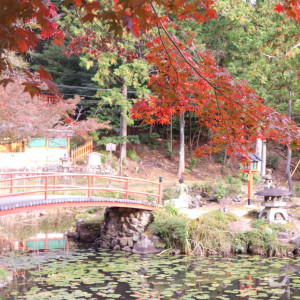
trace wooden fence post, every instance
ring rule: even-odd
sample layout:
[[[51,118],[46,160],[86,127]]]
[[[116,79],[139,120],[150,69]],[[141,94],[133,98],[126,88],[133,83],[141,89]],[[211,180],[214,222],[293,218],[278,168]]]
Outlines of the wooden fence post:
[[[129,179],[130,178],[126,177],[125,186],[125,192],[126,190],[125,195],[125,199],[128,200],[129,196],[129,191],[128,193],[129,185]]]
[[[88,175],[88,198],[92,197],[91,196],[91,177],[92,176]]]
[[[10,179],[11,177],[10,182],[10,194],[14,193],[13,192],[13,174],[10,174]]]
[[[95,174],[93,174],[93,179],[92,186],[94,189],[95,185]],[[93,188],[92,192],[92,196],[94,196],[95,191]]]

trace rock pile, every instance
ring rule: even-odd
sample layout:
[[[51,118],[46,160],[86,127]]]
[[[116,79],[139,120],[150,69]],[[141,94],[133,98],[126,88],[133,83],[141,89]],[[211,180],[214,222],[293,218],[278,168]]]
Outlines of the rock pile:
[[[101,234],[100,238],[96,239],[95,243],[102,248],[117,250],[121,250],[129,252],[144,254],[151,253],[157,253],[161,251],[161,249],[156,248],[155,244],[158,242],[158,238],[150,236],[144,233],[148,226],[153,220],[152,213],[148,211],[135,209],[113,207],[115,208],[106,208],[104,223],[101,229]]]

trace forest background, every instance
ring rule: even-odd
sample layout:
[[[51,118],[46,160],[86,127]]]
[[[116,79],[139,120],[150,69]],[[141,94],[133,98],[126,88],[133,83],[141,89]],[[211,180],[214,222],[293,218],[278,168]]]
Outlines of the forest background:
[[[53,44],[53,38],[46,39],[33,51],[27,51],[24,65],[29,71],[40,70],[40,64],[52,76],[62,96],[67,99],[78,94],[81,98],[78,108],[82,120],[95,117],[101,122],[110,121],[111,129],[96,131],[91,137],[100,147],[110,142],[120,144],[120,166],[126,158],[127,143],[136,144],[143,143],[155,148],[163,143],[163,150],[171,159],[175,154],[174,141],[181,140],[179,151],[179,177],[185,171],[184,142],[191,154],[189,165],[198,163],[193,153],[197,148],[213,141],[215,133],[207,123],[199,121],[199,114],[193,108],[177,111],[176,104],[162,106],[164,110],[155,112],[155,118],[146,112],[140,121],[140,100],[155,92],[149,77],[157,73],[158,65],[153,66],[149,59],[151,54],[145,45],[158,34],[163,45],[168,48],[167,40],[162,37],[163,25],[143,33],[137,40],[138,33],[132,18],[128,18],[127,28],[132,34],[117,38],[109,44],[104,41],[99,48],[101,37],[113,34],[106,31],[101,20],[90,20],[82,19],[88,15],[81,15],[80,7],[70,10],[63,6],[61,1],[56,0],[59,27],[66,33],[64,41]],[[181,20],[172,17],[172,25],[167,29],[171,34],[188,45],[189,54],[199,58],[199,54],[209,52],[218,67],[227,69],[236,80],[247,81],[248,85],[263,99],[265,105],[275,108],[279,112],[286,114],[298,125],[300,120],[299,80],[298,76],[299,56],[298,24],[296,19],[287,17],[274,11],[274,1],[241,1],[219,0],[214,5],[215,11],[211,11],[207,22],[199,22],[199,18],[185,18]],[[228,147],[227,140],[209,152],[210,157],[216,152],[225,161],[235,151]],[[174,69],[173,76],[178,82],[178,73],[185,73],[176,65],[177,61],[172,56],[172,51],[168,51],[160,57],[163,62],[165,57],[169,55],[169,63],[165,64],[166,68]],[[273,147],[279,147],[281,151],[287,151],[287,174],[291,168],[290,164],[291,156],[298,157],[300,153],[290,147],[282,146],[273,142]],[[72,146],[76,146],[84,141],[75,138]],[[175,92],[169,98],[183,97]],[[17,55],[19,66],[21,58]],[[231,115],[233,124],[236,119]],[[130,156],[135,156],[131,149]],[[216,122],[221,122],[216,116]],[[210,114],[216,113],[211,109]]]

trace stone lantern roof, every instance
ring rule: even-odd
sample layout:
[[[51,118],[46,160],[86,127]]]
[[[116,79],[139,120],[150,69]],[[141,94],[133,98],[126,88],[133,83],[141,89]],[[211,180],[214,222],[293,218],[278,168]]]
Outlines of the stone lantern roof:
[[[267,197],[280,197],[293,195],[291,194],[293,193],[287,190],[276,188],[268,188],[270,189],[265,189],[261,191],[256,192],[255,195]]]

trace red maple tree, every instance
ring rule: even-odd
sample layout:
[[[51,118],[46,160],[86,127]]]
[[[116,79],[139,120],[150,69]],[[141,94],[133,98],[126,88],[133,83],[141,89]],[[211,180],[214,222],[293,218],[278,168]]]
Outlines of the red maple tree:
[[[102,128],[109,128],[107,123],[99,124],[96,119],[89,119],[85,121],[71,121],[70,116],[74,115],[76,110],[77,104],[80,98],[63,100],[63,99],[53,102],[45,101],[45,97],[40,97],[36,96],[32,97],[27,93],[22,92],[24,80],[16,79],[5,87],[0,87],[0,143],[5,143],[22,140],[26,138],[39,137],[63,137],[67,135],[87,135],[87,132]]]
[[[124,28],[138,38],[141,33],[147,32],[154,28],[158,28],[159,36],[153,39],[148,45],[151,50],[147,57],[148,62],[156,66],[157,70],[156,74],[152,76],[149,84],[156,95],[146,99],[141,99],[132,110],[136,118],[144,117],[146,122],[168,123],[170,113],[179,113],[185,111],[193,111],[199,118],[199,123],[205,124],[214,134],[210,145],[197,151],[198,154],[207,153],[213,150],[218,151],[226,144],[229,152],[239,153],[248,150],[254,140],[258,137],[267,138],[298,147],[300,143],[299,130],[293,122],[286,116],[278,113],[274,110],[263,105],[262,101],[245,82],[238,82],[224,69],[217,66],[210,53],[198,52],[196,56],[189,53],[187,45],[169,33],[168,26],[174,26],[168,16],[173,16],[180,20],[195,19],[199,22],[206,22],[218,16],[213,8],[214,0],[193,1],[181,0],[155,0],[151,1],[139,0],[114,0],[114,4],[110,8],[106,2],[83,0],[66,0],[64,3],[84,12],[80,19],[82,23],[92,22],[97,19],[108,27],[107,40],[112,35],[121,37],[124,33]],[[3,54],[5,50],[12,50],[24,53],[31,47],[35,48],[40,38],[53,38],[54,42],[60,44],[64,36],[55,22],[56,7],[48,1],[15,1],[2,1],[0,9],[4,9],[9,12],[8,16],[0,20],[0,41],[2,45],[0,61],[1,69],[10,68],[9,63]],[[299,20],[299,0],[285,0],[283,4],[278,3],[275,9],[279,12],[283,11],[289,16]],[[38,93],[38,87],[32,83],[30,76],[27,71],[28,81],[24,84],[26,90],[33,95]],[[42,80],[51,86],[51,78],[41,68],[39,73]],[[31,22],[40,25],[39,30],[32,30]],[[86,43],[93,33],[86,32]],[[9,80],[3,79],[2,84],[7,84]],[[81,38],[77,44],[80,52]],[[156,6],[161,12],[161,16],[157,12]]]

